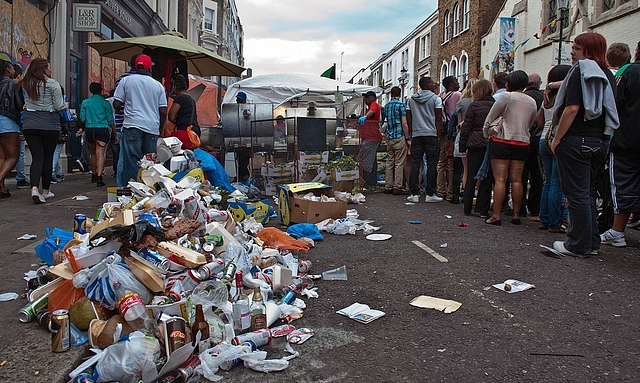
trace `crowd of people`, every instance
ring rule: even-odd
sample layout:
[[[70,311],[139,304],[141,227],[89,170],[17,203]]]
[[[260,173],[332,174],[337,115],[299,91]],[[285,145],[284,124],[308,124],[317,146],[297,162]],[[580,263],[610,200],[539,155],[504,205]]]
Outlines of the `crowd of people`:
[[[388,144],[384,193],[408,194],[407,201],[418,203],[422,194],[426,203],[448,201],[455,204],[462,202],[464,215],[478,215],[488,225],[500,226],[502,211],[511,216],[510,223],[520,225],[527,215],[542,230],[566,235],[566,240],[554,242],[552,248],[558,254],[582,257],[597,254],[601,244],[625,247],[624,229],[640,225],[640,132],[634,126],[640,118],[640,42],[635,51],[635,62],[631,63],[631,52],[626,44],[615,43],[608,47],[605,38],[597,33],[583,33],[574,39],[571,52],[572,65],[556,65],[547,74],[547,85],[541,90],[542,78],[538,73],[528,74],[520,70],[494,75],[493,82],[483,79],[471,79],[465,82],[463,92],[453,75],[442,79],[443,92],[438,93],[438,84],[428,76],[419,79],[420,90],[408,98],[406,104],[400,100],[400,87],[391,88],[391,100],[384,106],[385,120],[382,130]],[[380,107],[366,94],[367,113],[359,121],[366,136],[363,141],[381,141],[376,137]],[[364,161],[366,186],[371,187],[373,180],[369,175],[373,171]],[[370,144],[363,147],[362,159],[370,158]],[[404,166],[410,166],[408,178]]]
[[[167,108],[168,98],[165,88],[149,74],[153,63],[149,55],[137,54],[130,59],[131,69],[120,76],[110,94],[104,96],[102,85],[93,81],[89,87],[91,96],[81,102],[77,117],[71,114],[64,96],[64,89],[52,76],[51,64],[44,58],[32,59],[23,77],[21,67],[0,59],[0,198],[5,199],[12,196],[5,184],[5,178],[16,168],[16,187],[21,188],[31,188],[31,197],[36,204],[42,204],[56,195],[50,190],[51,184],[64,181],[64,173],[59,164],[59,158],[69,138],[69,122],[74,120],[83,148],[83,154],[77,161],[81,171],[91,172],[91,181],[98,187],[104,187],[105,160],[109,146],[113,155],[113,177],[117,179],[118,186],[126,186],[130,179],[137,179],[139,168],[138,161],[147,154],[156,152],[158,137],[167,135],[166,126],[167,117],[175,126],[175,135],[187,144],[189,139],[179,135],[189,130],[200,136],[194,100],[187,94],[188,80],[182,75],[177,75],[173,80],[173,86],[176,96],[170,112]],[[24,140],[28,145],[32,160],[27,181],[24,170]]]

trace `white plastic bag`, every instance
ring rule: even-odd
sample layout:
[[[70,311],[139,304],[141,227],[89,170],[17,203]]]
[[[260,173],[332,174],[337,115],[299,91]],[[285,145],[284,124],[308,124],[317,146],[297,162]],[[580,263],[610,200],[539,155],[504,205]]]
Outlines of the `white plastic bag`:
[[[95,368],[94,375],[97,376],[96,382],[105,382],[138,383],[141,379],[146,382],[150,382],[157,378],[156,366],[155,362],[160,355],[160,345],[156,338],[145,336],[142,332],[136,331],[121,339],[123,340],[106,348],[102,354]]]

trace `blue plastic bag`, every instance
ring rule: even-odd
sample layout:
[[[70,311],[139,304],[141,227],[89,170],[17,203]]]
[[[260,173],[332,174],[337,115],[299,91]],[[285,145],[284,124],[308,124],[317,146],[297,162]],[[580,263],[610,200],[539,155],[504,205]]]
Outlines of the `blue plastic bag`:
[[[72,239],[74,238],[73,232],[68,232],[58,228],[54,228],[52,231],[50,228],[46,228],[47,239],[46,239],[34,248],[38,257],[49,265],[53,265],[53,252],[56,250],[63,250],[64,246]],[[56,238],[60,239],[59,243],[56,246]]]
[[[315,241],[323,240],[324,238],[315,224],[307,223],[299,223],[290,226],[287,230],[287,234],[288,234],[297,239],[302,237],[306,237],[311,239]]]

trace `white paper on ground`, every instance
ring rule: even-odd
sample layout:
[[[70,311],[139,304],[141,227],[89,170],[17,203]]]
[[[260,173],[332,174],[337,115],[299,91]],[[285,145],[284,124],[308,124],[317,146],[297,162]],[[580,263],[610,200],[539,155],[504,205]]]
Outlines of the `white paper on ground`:
[[[36,239],[37,237],[37,235],[33,234],[25,234],[17,238],[17,240],[29,240]]]
[[[513,279],[509,279],[504,282],[492,286],[496,288],[509,293],[514,293],[523,291],[534,288],[536,287],[532,284],[531,284]],[[506,284],[510,285],[510,290],[505,289]]]
[[[461,307],[462,303],[456,301],[443,299],[429,296],[422,295],[417,297],[410,301],[410,304],[413,306],[423,308],[429,308],[437,310],[448,314],[456,311]]]

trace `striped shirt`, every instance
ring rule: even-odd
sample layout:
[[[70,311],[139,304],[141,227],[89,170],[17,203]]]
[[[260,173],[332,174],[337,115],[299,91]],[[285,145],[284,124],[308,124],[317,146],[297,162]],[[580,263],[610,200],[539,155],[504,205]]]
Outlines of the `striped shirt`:
[[[384,107],[385,115],[387,122],[386,138],[390,140],[391,139],[396,139],[404,136],[404,133],[402,125],[402,116],[406,116],[406,105],[397,98],[392,98]]]

